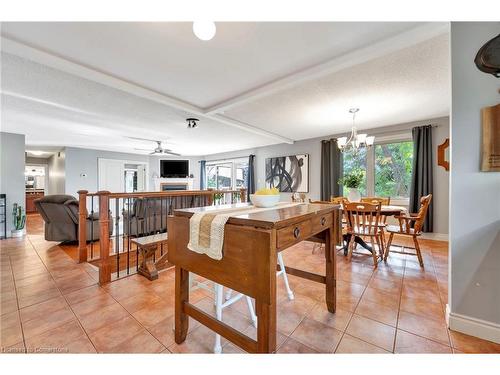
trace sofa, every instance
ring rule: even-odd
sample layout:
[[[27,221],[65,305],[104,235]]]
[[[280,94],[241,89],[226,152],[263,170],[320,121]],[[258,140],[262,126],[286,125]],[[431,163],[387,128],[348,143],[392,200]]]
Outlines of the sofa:
[[[168,201],[152,198],[136,198],[129,208],[124,209],[123,216],[123,231],[125,235],[136,236],[142,236],[149,233],[156,232],[165,232],[167,229],[167,215],[169,208],[175,208],[175,202],[166,202]],[[168,203],[170,203],[170,207],[168,207]]]
[[[42,217],[45,223],[45,239],[48,241],[56,241],[60,242],[73,241],[78,241],[79,211],[79,203],[77,199],[69,195],[48,195],[34,201],[35,207],[37,211]],[[99,239],[100,230],[99,229],[99,213],[90,214],[86,213],[86,241],[94,241]],[[109,228],[110,236],[113,232],[113,220],[110,215]]]

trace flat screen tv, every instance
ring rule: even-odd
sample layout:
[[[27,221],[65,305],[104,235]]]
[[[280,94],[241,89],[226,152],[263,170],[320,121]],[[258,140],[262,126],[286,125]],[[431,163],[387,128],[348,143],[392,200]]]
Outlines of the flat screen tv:
[[[189,176],[189,160],[160,160],[160,174],[162,178],[184,178]]]

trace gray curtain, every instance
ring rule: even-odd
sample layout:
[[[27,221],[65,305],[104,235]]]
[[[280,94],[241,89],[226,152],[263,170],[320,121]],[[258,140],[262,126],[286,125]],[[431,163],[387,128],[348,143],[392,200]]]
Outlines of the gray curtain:
[[[321,180],[320,184],[321,188],[321,200],[329,201],[331,196],[341,196],[341,188],[338,182],[342,175],[342,155],[337,145],[337,139],[321,140]]]
[[[247,194],[254,194],[255,192],[255,165],[254,167],[255,161],[255,155],[251,155],[249,156],[248,169],[248,180],[247,178],[248,183],[247,190]]]
[[[203,190],[207,187],[205,186],[206,180],[206,162],[205,160],[201,160],[200,163],[200,190]]]
[[[412,177],[410,191],[410,203],[409,208],[412,213],[418,212],[421,197],[433,193],[433,158],[432,125],[427,125],[412,128],[413,148],[413,164]],[[433,203],[431,201],[424,224],[423,231],[428,232],[433,232]]]

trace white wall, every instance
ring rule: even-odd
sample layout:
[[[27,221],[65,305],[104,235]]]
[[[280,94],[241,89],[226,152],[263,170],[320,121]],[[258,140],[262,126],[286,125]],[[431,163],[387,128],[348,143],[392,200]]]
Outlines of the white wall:
[[[0,192],[6,194],[7,236],[10,236],[10,232],[13,226],[12,219],[12,210],[14,202],[20,204],[25,210],[25,180],[24,176],[25,164],[25,135],[1,132],[0,137]]]
[[[193,175],[193,189],[198,190],[200,186],[200,168],[199,161],[203,159],[200,157],[187,157],[179,156],[181,157],[169,156],[158,156],[154,155],[149,157],[149,166],[150,182],[150,186],[149,190],[153,191],[157,185],[159,186],[156,182],[153,176],[160,176],[160,160],[189,160],[189,173]]]
[[[66,184],[65,167],[65,150],[53,154],[48,160],[48,171],[49,175],[48,184],[48,194],[52,195],[57,194],[66,194],[65,182]]]
[[[500,23],[460,23],[454,22],[451,27],[452,88],[451,144],[450,235],[450,288],[449,299],[451,328],[492,340],[500,341],[500,172],[480,172],[481,126],[480,111],[482,107],[494,105],[500,103],[500,81],[491,75],[480,72],[475,66],[473,61],[478,50],[487,41],[500,33]],[[475,318],[491,323],[477,324]]]
[[[265,158],[305,153],[309,153],[309,192],[306,197],[316,200],[320,199],[321,140],[331,138],[329,137],[322,137],[302,141],[298,141],[293,144],[280,144],[233,152],[214,154],[203,157],[208,161],[228,158],[247,157],[251,154],[255,154],[256,188],[258,189],[265,186]],[[438,118],[384,127],[365,131],[377,137],[390,136],[399,136],[411,138],[411,127],[430,124],[435,125],[433,137],[434,145],[434,211],[435,233],[448,234],[448,205],[449,173],[442,168],[437,166],[437,145],[441,144],[449,135],[449,117]],[[284,193],[282,199],[289,200],[291,195]],[[337,138],[340,134],[330,136]]]

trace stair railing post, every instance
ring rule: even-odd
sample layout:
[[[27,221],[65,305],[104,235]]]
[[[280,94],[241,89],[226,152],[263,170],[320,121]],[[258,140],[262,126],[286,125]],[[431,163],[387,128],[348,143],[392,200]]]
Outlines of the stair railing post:
[[[209,206],[213,205],[215,198],[214,200],[215,196],[214,198],[215,193],[212,188],[208,188],[207,190],[211,193],[208,196],[208,204]]]
[[[247,189],[245,188],[241,188],[240,191],[240,199],[242,203],[247,202]]]
[[[99,273],[99,284],[102,285],[111,282],[111,266],[109,260],[110,239],[109,238],[109,198],[110,192],[106,191],[99,191],[97,194],[99,198],[99,226],[100,230],[99,245],[100,262]]]
[[[79,211],[78,234],[78,259],[79,263],[87,262],[88,258],[87,249],[87,245],[86,241],[87,237],[87,226],[86,222],[87,216],[87,198],[88,190],[78,190],[79,200]]]

